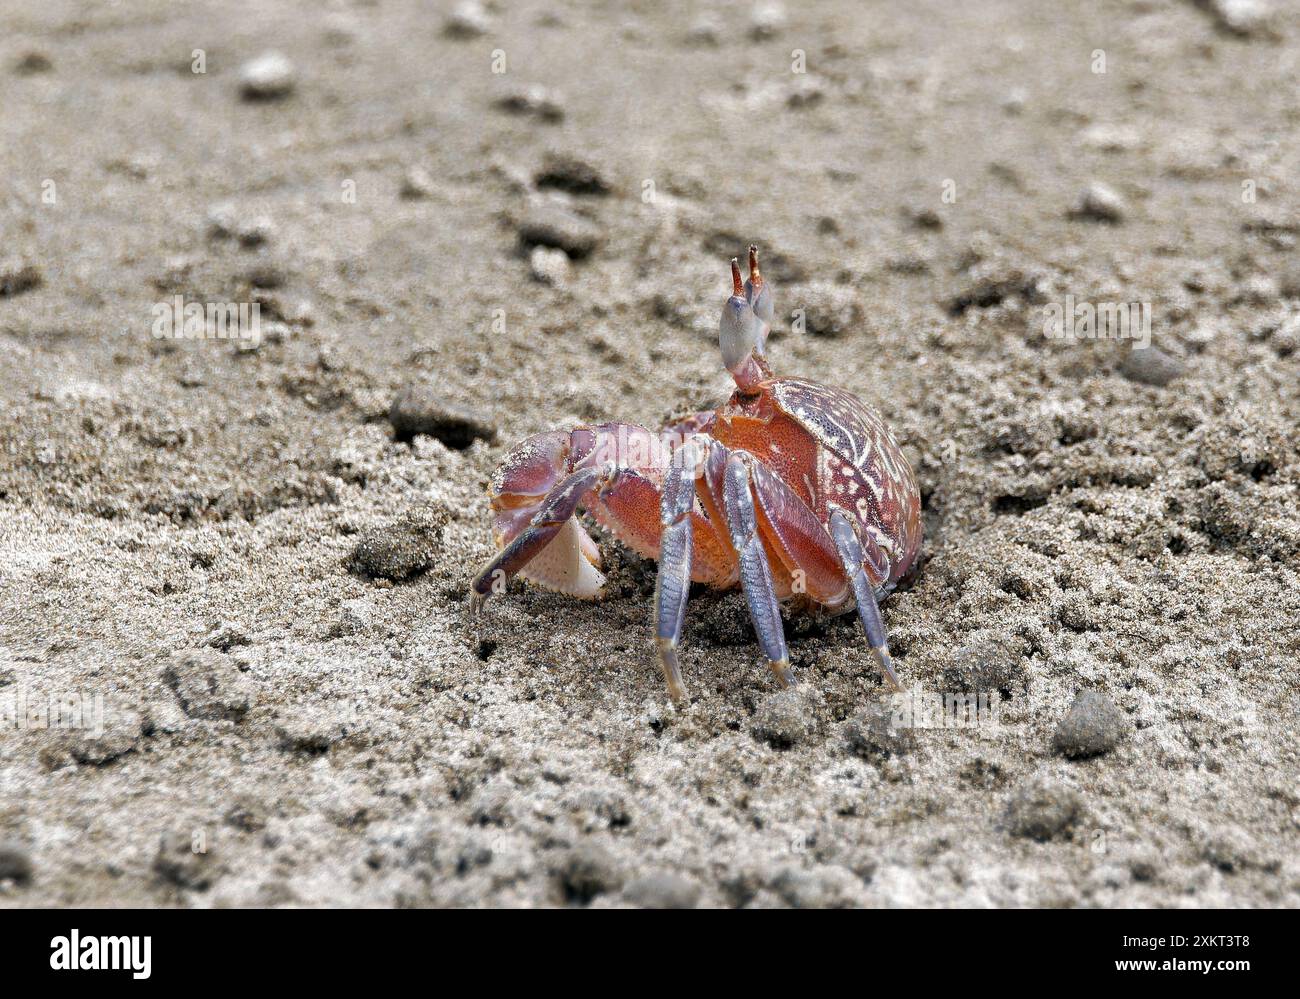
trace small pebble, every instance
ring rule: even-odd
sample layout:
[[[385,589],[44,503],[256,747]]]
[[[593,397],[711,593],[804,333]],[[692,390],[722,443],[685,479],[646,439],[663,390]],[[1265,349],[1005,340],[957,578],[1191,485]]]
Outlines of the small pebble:
[[[699,885],[693,881],[671,873],[663,872],[641,878],[628,885],[624,892],[624,899],[631,904],[648,909],[691,909],[696,907],[701,891]]]
[[[1289,260],[1283,264],[1277,279],[1277,292],[1280,297],[1291,299],[1300,299],[1300,258]]]
[[[539,189],[558,189],[574,195],[603,196],[611,193],[611,187],[594,167],[581,159],[567,155],[552,154],[547,156],[542,168],[534,175],[534,184]]]
[[[561,288],[566,284],[572,269],[567,255],[563,250],[538,246],[534,246],[530,254],[530,270],[533,278],[539,282]]]
[[[432,565],[441,546],[441,532],[446,517],[433,510],[416,510],[393,522],[366,532],[360,537],[348,558],[349,568],[372,578],[400,581],[424,571]]]
[[[779,3],[761,3],[753,9],[750,18],[749,35],[756,40],[763,40],[774,38],[784,28],[786,21],[786,13],[784,7]]]
[[[213,847],[202,834],[203,830],[176,829],[163,835],[152,865],[155,874],[164,881],[183,889],[198,891],[206,891],[218,873]]]
[[[893,698],[871,703],[844,724],[844,735],[850,751],[864,758],[888,757],[907,754],[915,745],[915,736],[913,730],[900,724],[901,719],[895,717]]]
[[[535,117],[544,122],[553,123],[561,121],[565,114],[562,100],[557,94],[540,85],[536,84],[517,89],[496,101],[496,107],[512,114]]]
[[[1244,38],[1250,38],[1266,36],[1271,32],[1273,12],[1271,4],[1263,0],[1208,0],[1205,4],[1209,9],[1219,29],[1225,33]]]
[[[331,747],[343,741],[348,734],[348,725],[342,720],[317,709],[296,712],[290,716],[281,719],[275,727],[280,750],[312,756],[327,753]]]
[[[716,47],[719,43],[721,35],[721,29],[717,21],[709,15],[704,15],[691,24],[686,35],[686,40],[689,44],[702,47]]]
[[[250,708],[251,691],[244,676],[227,656],[213,649],[208,649],[184,650],[173,654],[163,668],[163,680],[175,694],[182,709],[188,717],[201,720],[222,720],[240,722]]]
[[[1128,861],[1128,867],[1133,880],[1140,882],[1150,882],[1156,880],[1161,870],[1162,855],[1158,851],[1145,846],[1137,846],[1133,851]]]
[[[444,24],[444,34],[453,38],[467,39],[478,37],[487,33],[491,27],[491,20],[485,7],[476,0],[465,0],[456,5]]]
[[[1154,345],[1143,348],[1133,348],[1127,353],[1120,364],[1120,373],[1130,381],[1158,387],[1165,386],[1185,373],[1186,365],[1181,359],[1162,350]]]
[[[1126,205],[1123,198],[1113,188],[1098,182],[1089,185],[1082,194],[1078,202],[1071,212],[1071,217],[1112,224],[1117,224],[1123,221],[1126,213]]]
[[[1012,795],[1005,814],[1008,829],[1013,835],[1040,841],[1047,841],[1061,836],[1069,831],[1078,821],[1083,813],[1083,800],[1073,789],[1045,781],[1037,781],[1023,787]]]
[[[32,880],[34,867],[30,852],[24,845],[12,841],[0,842],[0,880],[11,880],[20,885],[26,885]]]
[[[1028,99],[1027,92],[1022,88],[1014,88],[1003,97],[1000,105],[1004,112],[1012,116],[1018,116],[1024,112]]]
[[[978,267],[973,271],[971,283],[957,294],[947,300],[945,304],[950,315],[955,316],[962,315],[971,308],[987,308],[1015,303],[1038,303],[1044,300],[1044,278],[1039,274],[1023,272],[1017,268],[1000,266],[992,263]]]
[[[1269,862],[1262,857],[1259,846],[1252,834],[1239,827],[1229,826],[1211,831],[1202,842],[1201,853],[1203,858],[1221,871],[1230,874],[1253,868],[1269,867]]]
[[[825,99],[826,93],[822,83],[816,78],[805,74],[796,76],[787,86],[786,106],[792,109],[799,109],[812,107],[819,104]]]
[[[228,652],[233,648],[251,645],[251,640],[246,632],[239,626],[232,622],[222,622],[215,627],[204,640],[204,644],[223,652]]]
[[[211,207],[207,214],[208,234],[214,238],[234,238],[244,247],[251,248],[264,245],[274,237],[274,224],[270,218],[264,215],[248,215],[241,213],[232,203],[221,203]]]
[[[1267,306],[1273,304],[1280,295],[1279,283],[1276,279],[1268,275],[1253,275],[1243,280],[1239,288],[1236,297],[1239,302],[1250,305],[1259,306]]]
[[[572,260],[588,257],[600,243],[600,230],[595,224],[557,204],[548,203],[536,206],[529,211],[518,227],[519,238],[525,246],[545,246],[563,250]]]
[[[1083,758],[1103,754],[1114,748],[1128,726],[1126,716],[1106,694],[1091,690],[1084,690],[1079,692],[1067,713],[1057,726],[1053,738],[1053,750],[1071,758]]]
[[[487,417],[467,409],[458,408],[445,402],[435,387],[424,382],[412,382],[398,392],[390,407],[389,416],[396,440],[407,442],[419,434],[435,437],[448,447],[459,450],[467,448],[476,440],[494,441],[497,431]]]
[[[82,727],[61,729],[55,733],[52,742],[42,753],[43,761],[52,769],[57,769],[70,761],[87,766],[105,766],[134,751],[142,735],[142,718],[137,712],[127,709],[116,709],[104,703],[87,702],[81,705],[87,722]],[[93,716],[102,710],[102,718]]]
[[[758,707],[753,718],[751,729],[755,737],[777,749],[787,749],[807,739],[814,732],[814,720],[807,699],[798,688],[776,691],[765,697]]]
[[[1141,142],[1141,135],[1135,128],[1098,123],[1088,127],[1081,134],[1080,138],[1085,145],[1106,152],[1122,152],[1137,148]]]
[[[246,100],[272,100],[284,98],[294,91],[297,80],[297,72],[292,62],[283,53],[273,51],[264,53],[244,64],[240,71],[240,90]]]
[[[408,200],[419,200],[428,198],[434,193],[435,187],[432,177],[423,167],[416,165],[411,167],[405,172],[400,192],[401,197]]]
[[[0,261],[0,298],[11,297],[39,287],[44,283],[41,271],[35,264],[18,257],[10,257]]]
[[[14,72],[20,75],[34,75],[53,71],[53,63],[45,53],[37,50],[29,50],[21,55],[14,65]]]
[[[260,259],[254,261],[243,273],[244,280],[253,287],[264,289],[275,289],[283,287],[287,279],[287,273],[283,265],[272,259]]]
[[[585,906],[598,895],[620,890],[624,879],[614,860],[606,850],[594,844],[586,843],[571,850],[561,863],[557,873],[557,879],[567,901]]]
[[[904,210],[904,216],[913,227],[924,230],[937,230],[943,227],[942,217],[931,208],[912,208]]]
[[[785,866],[771,879],[769,887],[782,904],[799,909],[817,909],[838,908],[843,906],[843,895],[841,882],[830,869],[806,870]]]
[[[865,315],[859,296],[850,288],[827,282],[815,282],[802,289],[798,295],[794,307],[796,313],[802,307],[804,331],[810,335],[833,338],[856,332],[861,328]]]

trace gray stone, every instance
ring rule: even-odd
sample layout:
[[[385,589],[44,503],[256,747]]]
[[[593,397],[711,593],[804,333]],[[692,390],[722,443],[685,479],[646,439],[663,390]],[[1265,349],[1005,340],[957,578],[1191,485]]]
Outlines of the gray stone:
[[[1102,183],[1094,182],[1087,187],[1070,213],[1075,218],[1113,224],[1117,224],[1123,221],[1127,210],[1125,200],[1114,189]]]
[[[775,2],[759,3],[752,9],[749,22],[749,33],[751,38],[760,41],[773,38],[779,34],[786,24],[786,13],[782,4]]]
[[[496,107],[511,114],[533,117],[545,123],[554,123],[563,120],[565,112],[561,96],[543,86],[534,84],[514,90],[496,102]]]
[[[155,874],[164,881],[178,888],[197,891],[206,891],[220,872],[206,834],[201,830],[188,830],[176,829],[163,834],[152,866]]]
[[[425,382],[412,382],[398,392],[390,406],[389,417],[396,440],[408,442],[418,434],[435,437],[449,448],[460,450],[467,448],[476,440],[494,441],[498,432],[485,415],[446,403],[434,386]]]
[[[1048,841],[1065,835],[1079,820],[1083,813],[1083,800],[1073,789],[1046,781],[1037,781],[1024,786],[1014,793],[1008,803],[1005,815],[1007,828],[1012,835],[1041,841]]]
[[[905,754],[915,747],[915,735],[911,728],[904,727],[895,716],[891,700],[871,703],[844,724],[844,735],[849,749],[854,753],[865,758],[886,757]]]
[[[1081,758],[1103,754],[1115,747],[1127,728],[1127,718],[1106,694],[1091,689],[1079,692],[1071,706],[1056,728],[1053,738],[1053,750],[1071,758]]]
[[[399,581],[425,571],[432,563],[440,548],[441,532],[446,517],[435,511],[419,510],[407,514],[395,521],[364,533],[353,548],[348,560],[350,569],[371,577]]]
[[[526,247],[539,246],[553,247],[562,250],[573,260],[588,257],[601,243],[600,231],[594,223],[555,203],[535,205],[518,225],[519,238]]]
[[[539,246],[534,246],[530,254],[530,272],[533,278],[539,282],[561,288],[567,283],[572,269],[567,254],[562,250]]]
[[[755,737],[775,748],[782,749],[789,748],[807,739],[814,730],[814,720],[806,699],[798,687],[769,694],[759,705],[752,722],[752,731]]]
[[[1224,33],[1243,38],[1268,37],[1273,31],[1273,6],[1265,0],[1200,0],[1202,6],[1208,8],[1218,28]]]
[[[486,34],[491,28],[491,22],[488,12],[484,6],[476,0],[465,0],[457,4],[444,23],[444,34],[451,38],[466,39],[475,38]]]
[[[701,889],[696,882],[668,872],[660,872],[636,880],[624,890],[624,899],[630,904],[649,909],[688,909],[696,907]]]
[[[11,880],[20,885],[28,884],[32,880],[34,868],[30,850],[22,844],[12,841],[0,842],[0,880]]]
[[[538,189],[556,189],[578,196],[606,196],[612,191],[611,187],[596,168],[587,162],[571,155],[549,154],[532,180]]]
[[[211,648],[175,652],[163,668],[164,682],[173,690],[182,709],[188,717],[201,720],[223,720],[237,722],[243,719],[250,706],[250,687],[244,676],[224,654]]]
[[[11,297],[39,287],[43,284],[42,272],[37,265],[18,257],[10,257],[0,261],[0,298]]]
[[[800,290],[795,299],[794,310],[802,309],[804,329],[810,335],[834,338],[860,331],[864,318],[864,311],[858,296],[851,288],[827,282],[815,282]]]
[[[83,700],[80,705],[83,714],[80,726],[58,728],[51,743],[42,753],[44,763],[53,769],[66,765],[69,761],[86,766],[105,766],[134,751],[142,735],[142,716],[136,711],[112,706],[110,693],[98,706],[93,700]],[[102,708],[103,718],[94,716]]]
[[[1123,377],[1131,381],[1152,386],[1161,387],[1182,376],[1186,370],[1186,365],[1181,359],[1154,346],[1138,349],[1131,349],[1121,362],[1119,370]]]
[[[14,72],[19,75],[35,75],[49,72],[53,70],[53,63],[47,54],[38,50],[28,50],[21,55],[14,64]]]
[[[424,168],[418,165],[413,165],[405,172],[400,192],[402,198],[409,200],[420,200],[429,198],[434,192],[435,186],[432,178]]]
[[[293,92],[296,86],[297,74],[295,66],[284,54],[270,50],[244,64],[240,71],[240,90],[246,100],[272,100],[284,98]]]
[[[623,876],[612,857],[606,850],[595,844],[587,843],[573,849],[564,857],[557,870],[557,880],[567,902],[585,905],[597,896],[619,890],[623,883]]]

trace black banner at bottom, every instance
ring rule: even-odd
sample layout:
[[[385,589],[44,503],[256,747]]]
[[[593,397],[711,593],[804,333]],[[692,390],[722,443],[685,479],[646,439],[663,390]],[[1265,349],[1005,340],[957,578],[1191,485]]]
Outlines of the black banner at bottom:
[[[999,983],[1167,981],[1182,989],[1196,980],[1228,988],[1262,972],[1276,974],[1291,966],[1283,951],[1295,913],[1233,910],[1171,911],[867,911],[795,916],[776,914],[674,916],[585,912],[518,913],[477,911],[129,910],[0,910],[0,958],[11,982],[32,976],[96,987],[113,981],[128,987],[227,980],[269,986],[371,986],[388,977],[445,968],[459,977],[481,962],[482,984],[499,987],[514,974],[531,986],[560,973],[603,989],[635,969],[671,968],[687,957],[696,968],[708,967],[731,988],[780,959],[812,960],[837,973],[873,978],[885,971],[929,983],[971,984],[995,974]]]

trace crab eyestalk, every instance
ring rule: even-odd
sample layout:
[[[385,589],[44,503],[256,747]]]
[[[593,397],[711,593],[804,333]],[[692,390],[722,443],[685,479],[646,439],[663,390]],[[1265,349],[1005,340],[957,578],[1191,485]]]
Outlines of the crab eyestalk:
[[[771,287],[764,279],[759,270],[757,245],[750,244],[748,254],[749,277],[744,286],[745,296],[761,326],[758,347],[760,355],[765,354],[765,344],[767,335],[771,328],[774,312],[773,297]]]
[[[762,361],[762,340],[765,332],[749,301],[737,258],[731,260],[733,292],[724,305],[720,320],[720,348],[724,364],[742,391],[752,391],[768,374]]]

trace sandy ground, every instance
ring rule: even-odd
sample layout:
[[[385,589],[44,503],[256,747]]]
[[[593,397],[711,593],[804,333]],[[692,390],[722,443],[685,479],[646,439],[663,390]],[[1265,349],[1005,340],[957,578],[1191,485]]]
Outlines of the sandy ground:
[[[227,3],[16,1],[0,12],[0,895],[5,905],[1293,906],[1300,904],[1298,420],[1300,416],[1300,33],[1294,7],[1170,0],[867,4],[497,3],[460,12],[418,1]],[[727,257],[762,243],[778,293],[774,367],[848,388],[882,409],[918,471],[928,525],[923,574],[883,608],[908,699],[886,698],[853,618],[788,621],[799,692],[775,692],[737,594],[696,594],[683,640],[690,707],[666,700],[649,637],[654,568],[601,536],[611,596],[588,605],[516,584],[471,626],[462,612],[469,578],[492,551],[485,484],[507,446],[538,430],[617,418],[654,425],[729,392],[715,343]],[[1044,336],[1046,308],[1072,301],[1151,303],[1151,347]],[[156,338],[153,308],[182,300],[260,304],[260,341]],[[242,94],[241,67],[272,48],[293,64],[260,76],[261,100]],[[944,693],[977,700],[956,725],[932,708]],[[415,411],[390,421],[393,398],[414,384]]]

